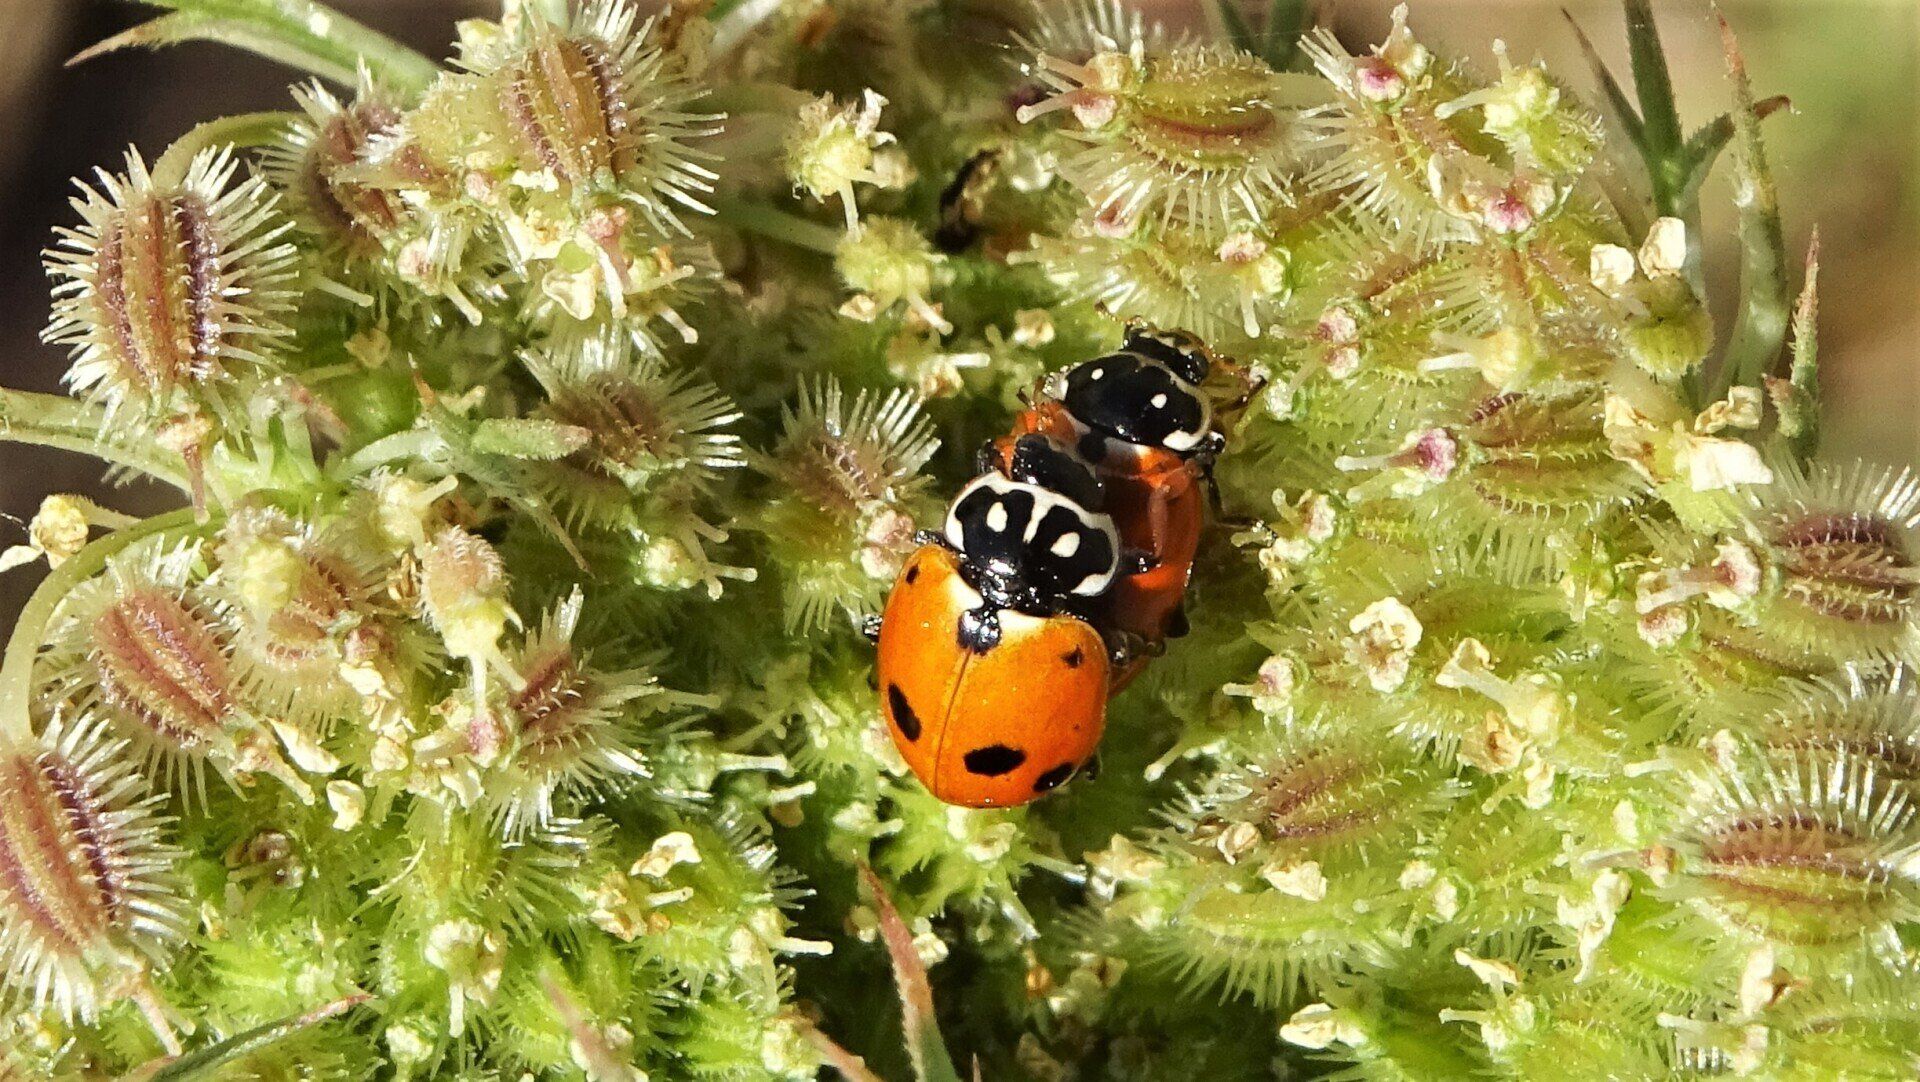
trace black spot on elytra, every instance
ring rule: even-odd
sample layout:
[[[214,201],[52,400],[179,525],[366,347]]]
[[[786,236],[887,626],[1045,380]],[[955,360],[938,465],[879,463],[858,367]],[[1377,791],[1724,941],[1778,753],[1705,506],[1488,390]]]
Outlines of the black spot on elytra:
[[[901,690],[897,684],[888,683],[887,694],[891,715],[896,725],[909,742],[916,742],[922,733],[922,724]]]
[[[1033,787],[1036,792],[1046,792],[1056,788],[1065,782],[1073,773],[1075,766],[1072,762],[1060,764],[1040,774],[1036,779]]]
[[[904,580],[909,585],[914,584],[917,580],[920,574],[920,565],[916,562],[908,567],[905,573]]]
[[[1084,651],[1077,646],[1061,658],[1069,668],[1076,669],[1085,661]]]
[[[972,774],[989,777],[1001,776],[1017,768],[1025,762],[1027,757],[1025,752],[998,744],[975,749],[962,756],[965,767]]]

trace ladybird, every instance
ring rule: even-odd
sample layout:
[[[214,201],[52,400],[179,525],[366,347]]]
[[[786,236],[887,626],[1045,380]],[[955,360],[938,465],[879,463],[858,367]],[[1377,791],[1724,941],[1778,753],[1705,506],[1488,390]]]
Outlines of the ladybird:
[[[878,685],[887,728],[906,761],[931,792],[945,802],[973,808],[1022,805],[1062,785],[1092,757],[1102,735],[1112,667],[1111,647],[1089,617],[1119,576],[1123,559],[1115,525],[1100,508],[1101,487],[1093,472],[1066,446],[1036,432],[1013,442],[1007,470],[983,473],[954,497],[942,533],[926,536],[895,582],[878,624]]]
[[[1212,363],[1204,347],[1184,336],[1134,329],[1118,352],[1083,362],[1048,379],[1043,398],[1016,418],[1012,435],[989,447],[988,463],[1007,470],[1014,445],[1030,432],[1069,442],[1096,471],[1104,491],[1104,508],[1116,523],[1122,545],[1145,555],[1141,571],[1117,581],[1106,602],[1104,617],[1118,633],[1134,637],[1148,648],[1114,677],[1116,691],[1136,676],[1148,653],[1187,631],[1184,598],[1206,518],[1206,486],[1213,461],[1225,444],[1217,430],[1210,398],[1201,389]]]

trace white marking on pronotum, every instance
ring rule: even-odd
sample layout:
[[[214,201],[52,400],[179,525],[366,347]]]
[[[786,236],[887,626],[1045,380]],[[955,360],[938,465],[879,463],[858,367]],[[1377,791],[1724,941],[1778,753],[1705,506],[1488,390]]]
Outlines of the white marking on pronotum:
[[[1151,403],[1152,407],[1156,409],[1164,409],[1168,403],[1168,396],[1164,393],[1160,393],[1153,396]]]
[[[1052,554],[1063,559],[1070,558],[1079,550],[1080,538],[1078,532],[1070,532],[1060,535],[1049,549]]]
[[[988,529],[996,533],[1004,532],[1008,524],[1008,517],[1004,501],[995,501],[988,510],[985,521]]]
[[[969,483],[950,504],[945,530],[949,543],[964,552],[964,531],[956,510],[976,491],[983,489],[1001,498],[1017,491],[1026,493],[1034,504],[1024,532],[1024,541],[1032,542],[1042,521],[1053,508],[1063,508],[1070,512],[1085,531],[1102,533],[1109,541],[1109,552],[1115,554],[1106,567],[1084,577],[1070,592],[1085,596],[1097,596],[1108,588],[1117,572],[1118,534],[1110,515],[1092,511],[1066,497],[1039,486],[1011,480],[996,472],[988,472]],[[1080,539],[1075,531],[1053,542],[1052,551],[1063,559],[1078,551]],[[997,500],[987,513],[987,526],[997,532],[1006,526],[1003,500]],[[994,507],[1001,509],[1001,523],[995,526]],[[1063,544],[1072,545],[1066,552],[1058,551]]]

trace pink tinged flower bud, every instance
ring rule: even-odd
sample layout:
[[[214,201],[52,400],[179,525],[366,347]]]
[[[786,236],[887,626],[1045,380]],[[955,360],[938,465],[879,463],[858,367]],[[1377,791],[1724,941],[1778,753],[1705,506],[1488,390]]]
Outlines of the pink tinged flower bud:
[[[1377,103],[1386,103],[1398,100],[1405,94],[1407,87],[1406,79],[1392,63],[1382,57],[1367,57],[1355,61],[1353,81],[1356,92],[1364,99]]]
[[[1396,468],[1406,470],[1430,482],[1436,483],[1446,480],[1454,470],[1458,457],[1458,444],[1452,434],[1445,428],[1432,428],[1417,432],[1410,436],[1400,451],[1389,455],[1361,457],[1341,456],[1335,460],[1336,468],[1350,472],[1354,471]]]
[[[1518,234],[1531,228],[1535,221],[1534,212],[1521,197],[1510,190],[1495,192],[1483,202],[1480,211],[1483,221],[1492,232],[1502,235]]]
[[[1637,631],[1642,640],[1658,650],[1675,644],[1683,637],[1688,627],[1688,619],[1683,607],[1675,605],[1660,608],[1641,614],[1637,622]]]
[[[1640,578],[1636,591],[1636,611],[1644,615],[1701,595],[1720,608],[1736,608],[1757,594],[1761,584],[1761,570],[1751,550],[1738,542],[1726,541],[1718,546],[1715,559],[1702,568],[1647,573]]]

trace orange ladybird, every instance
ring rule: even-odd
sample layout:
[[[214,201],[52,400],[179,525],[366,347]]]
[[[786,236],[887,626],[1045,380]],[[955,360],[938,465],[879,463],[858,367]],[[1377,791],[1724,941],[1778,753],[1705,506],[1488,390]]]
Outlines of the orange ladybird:
[[[1099,510],[1099,483],[1069,449],[1035,433],[1010,449],[1010,473],[988,472],[969,484],[952,503],[943,534],[933,536],[906,561],[877,626],[879,693],[891,736],[916,775],[940,800],[973,808],[1021,805],[1063,784],[1093,755],[1103,732],[1111,669],[1108,643],[1086,615],[1102,601],[1119,574],[1120,546],[1111,518]]]

